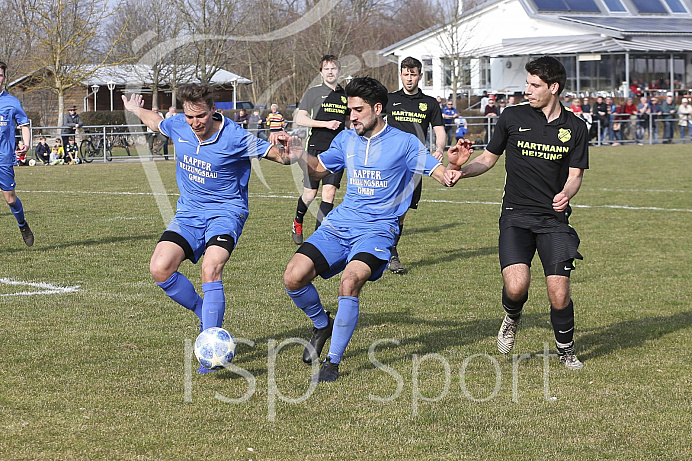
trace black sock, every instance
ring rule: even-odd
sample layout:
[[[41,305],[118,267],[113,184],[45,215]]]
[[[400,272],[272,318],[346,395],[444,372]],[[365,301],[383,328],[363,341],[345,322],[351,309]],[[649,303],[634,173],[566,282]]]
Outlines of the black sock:
[[[302,195],[300,198],[299,196],[297,207],[295,221],[299,223],[302,223],[305,215],[308,209],[308,205],[306,205],[302,199]]]
[[[563,344],[568,344],[573,341],[574,329],[574,314],[573,303],[570,299],[570,303],[562,310],[558,310],[551,306],[551,320],[554,330],[556,341]]]
[[[518,321],[521,317],[523,306],[528,299],[528,293],[521,299],[517,301],[510,299],[507,295],[503,286],[502,295],[502,304],[505,312],[508,317],[514,321]]]
[[[322,201],[321,203],[318,211],[316,223],[315,230],[317,230],[321,224],[323,219],[333,208],[333,203]]]

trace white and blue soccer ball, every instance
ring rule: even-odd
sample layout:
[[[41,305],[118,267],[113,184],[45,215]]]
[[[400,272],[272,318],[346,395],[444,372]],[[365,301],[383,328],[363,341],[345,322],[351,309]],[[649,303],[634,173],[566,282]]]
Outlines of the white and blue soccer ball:
[[[222,328],[217,327],[213,327],[204,330],[200,333],[195,342],[194,349],[194,353],[197,359],[202,366],[209,369],[215,370],[223,368],[232,362],[235,356],[236,350],[236,341],[229,332]]]

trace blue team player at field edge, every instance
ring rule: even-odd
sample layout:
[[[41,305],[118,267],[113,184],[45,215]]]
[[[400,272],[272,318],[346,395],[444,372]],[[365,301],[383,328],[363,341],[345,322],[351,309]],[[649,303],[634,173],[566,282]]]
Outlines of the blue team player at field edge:
[[[248,186],[252,158],[266,158],[285,164],[283,148],[259,139],[223,115],[216,113],[211,86],[204,84],[192,84],[180,88],[176,97],[182,101],[184,113],[164,119],[157,113],[144,109],[142,96],[134,94],[128,99],[123,95],[125,109],[136,115],[154,132],[160,132],[174,141],[177,157],[176,178],[180,193],[175,216],[157,244],[150,262],[150,271],[155,281],[169,297],[197,315],[201,322],[201,329],[222,326],[225,309],[225,299],[222,272],[239,238],[248,215]],[[186,258],[195,264],[203,255],[201,280],[204,297],[199,296],[190,280],[177,271],[180,265]],[[212,371],[200,366],[198,372],[202,374]]]
[[[287,292],[297,306],[302,309],[314,324],[313,335],[303,354],[303,361],[310,363],[317,360],[327,339],[332,336],[328,355],[317,374],[310,378],[312,382],[334,382],[339,376],[338,368],[345,350],[355,330],[359,313],[359,292],[366,282],[376,280],[381,277],[388,264],[395,239],[399,231],[398,219],[409,207],[413,190],[412,175],[427,174],[445,186],[452,186],[461,174],[458,170],[470,155],[470,142],[463,140],[448,150],[448,157],[453,169],[446,169],[415,136],[387,125],[381,116],[388,100],[387,89],[378,81],[368,76],[352,79],[345,89],[353,129],[341,132],[332,142],[329,148],[316,157],[302,155],[301,160],[313,179],[319,179],[335,171],[346,168],[348,185],[343,202],[328,214],[321,225],[301,246],[288,264],[284,274],[284,282]],[[338,311],[333,319],[325,312],[316,289],[311,281],[318,276],[328,278],[342,272],[339,289]]]
[[[34,235],[25,219],[23,206],[15,191],[16,184],[14,174],[14,167],[17,163],[17,155],[27,152],[30,140],[29,120],[18,99],[4,91],[4,86],[7,66],[4,62],[0,62],[0,187],[2,191],[3,197],[10,208],[17,222],[24,241],[27,246],[32,246],[34,242]],[[23,142],[23,146],[16,146],[15,133],[15,124],[20,128]]]

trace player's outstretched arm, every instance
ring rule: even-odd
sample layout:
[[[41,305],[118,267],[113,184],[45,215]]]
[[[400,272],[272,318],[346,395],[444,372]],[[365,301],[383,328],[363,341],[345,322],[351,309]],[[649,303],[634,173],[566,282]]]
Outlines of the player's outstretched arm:
[[[143,124],[144,124],[154,132],[159,132],[159,123],[164,119],[157,113],[143,108],[144,103],[142,95],[136,94],[132,94],[129,99],[124,94],[122,97],[125,109],[140,118]]]
[[[449,164],[448,163],[447,170],[452,169],[459,170],[463,164],[467,162],[471,155],[474,142],[464,138],[458,140],[456,144],[450,147],[447,152]]]

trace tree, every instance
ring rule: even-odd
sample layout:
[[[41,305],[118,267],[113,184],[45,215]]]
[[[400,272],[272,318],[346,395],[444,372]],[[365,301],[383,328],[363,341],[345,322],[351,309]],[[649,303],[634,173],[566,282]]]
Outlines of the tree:
[[[115,38],[105,43],[100,40],[101,29],[112,14],[112,10],[107,10],[102,0],[32,0],[23,4],[23,10],[27,18],[25,33],[31,39],[33,60],[30,70],[44,76],[39,83],[39,88],[48,88],[58,96],[58,125],[62,124],[65,91],[88,80],[99,69],[109,64],[116,44],[122,37],[122,33],[127,23],[115,27],[121,32],[114,34]]]

